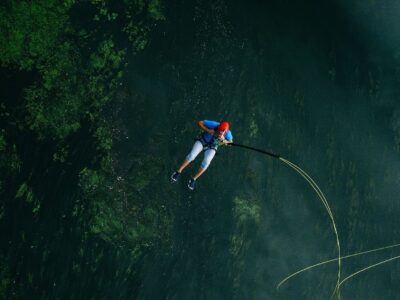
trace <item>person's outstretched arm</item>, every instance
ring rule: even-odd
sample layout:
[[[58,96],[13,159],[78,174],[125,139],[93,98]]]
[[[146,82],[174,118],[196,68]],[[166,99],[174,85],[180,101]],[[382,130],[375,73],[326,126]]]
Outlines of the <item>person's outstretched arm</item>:
[[[213,133],[214,135],[214,130],[212,129],[210,129],[205,126],[203,121],[199,121],[198,124],[199,127],[203,130],[207,132],[212,135]]]
[[[233,143],[233,140],[227,140],[224,136],[223,134],[222,136],[221,134],[220,139],[223,143],[228,144]]]

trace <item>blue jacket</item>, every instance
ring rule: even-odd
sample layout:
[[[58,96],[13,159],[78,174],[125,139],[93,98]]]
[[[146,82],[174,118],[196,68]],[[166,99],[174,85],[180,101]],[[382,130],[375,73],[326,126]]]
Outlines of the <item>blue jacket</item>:
[[[217,129],[217,128],[220,124],[220,123],[215,121],[209,120],[203,120],[203,122],[204,126],[210,129]],[[212,135],[207,132],[203,132],[202,136],[206,143],[207,142],[208,143],[212,142],[212,145],[216,145],[216,141],[214,140]],[[230,130],[227,130],[224,135],[224,138],[229,141],[231,141],[233,140],[233,136]]]

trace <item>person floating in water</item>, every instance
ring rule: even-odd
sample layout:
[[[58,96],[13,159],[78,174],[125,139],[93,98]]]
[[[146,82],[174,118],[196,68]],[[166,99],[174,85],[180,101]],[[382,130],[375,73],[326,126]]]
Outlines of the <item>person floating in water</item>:
[[[174,183],[177,181],[181,173],[197,156],[204,149],[204,158],[198,171],[189,181],[188,186],[193,191],[196,185],[196,181],[206,170],[210,164],[216,153],[218,146],[233,143],[233,137],[231,132],[229,129],[229,123],[225,121],[220,123],[215,121],[208,120],[198,121],[198,125],[203,131],[200,136],[196,137],[195,142],[191,151],[187,156],[179,168],[171,175],[171,179]]]

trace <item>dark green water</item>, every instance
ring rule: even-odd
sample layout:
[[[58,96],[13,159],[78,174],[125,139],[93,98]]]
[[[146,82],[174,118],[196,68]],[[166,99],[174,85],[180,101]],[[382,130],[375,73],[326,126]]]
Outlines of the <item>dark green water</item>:
[[[5,218],[10,229],[1,231],[10,244],[23,231],[30,240],[22,246],[4,246],[6,252],[16,251],[13,269],[6,271],[16,275],[14,285],[6,295],[14,298],[55,299],[329,299],[336,284],[337,264],[326,265],[293,278],[277,292],[276,286],[280,280],[301,268],[337,256],[336,241],[329,217],[315,193],[299,175],[277,160],[239,148],[221,149],[192,193],[185,184],[201,163],[201,156],[186,169],[179,184],[170,184],[169,177],[190,150],[198,130],[196,122],[203,119],[228,120],[236,142],[273,150],[303,168],[318,184],[326,196],[336,221],[343,255],[380,247],[400,242],[398,214],[400,210],[398,199],[400,122],[399,89],[400,20],[396,1],[276,1],[168,1],[165,5],[165,19],[151,33],[149,47],[131,57],[123,86],[118,94],[115,115],[110,117],[121,134],[115,148],[122,177],[144,154],[162,163],[162,173],[151,177],[150,187],[139,196],[146,204],[162,194],[165,208],[173,221],[168,248],[153,249],[132,266],[124,251],[78,234],[82,229],[79,222],[62,213],[71,209],[76,195],[74,177],[58,176],[46,167],[45,153],[26,150],[25,156],[32,155],[33,178],[42,184],[46,197],[55,199],[54,203],[45,205],[35,226],[30,228],[31,219],[24,219],[25,212]],[[363,273],[343,284],[341,291],[342,299],[400,299],[398,260]],[[343,261],[342,278],[367,266],[399,254],[400,248]],[[64,171],[75,175],[90,158],[78,145],[85,138],[74,136],[76,145],[75,162]],[[24,285],[23,276],[35,278],[36,286]],[[81,270],[78,282],[74,267]],[[20,275],[21,269],[31,275]]]
[[[167,25],[157,31],[149,50],[137,59],[132,71],[133,89],[139,89],[146,94],[145,118],[146,132],[169,132],[169,139],[160,143],[157,153],[166,159],[169,171],[177,167],[190,148],[196,131],[195,121],[206,118],[231,120],[235,141],[274,150],[302,167],[316,180],[327,197],[337,223],[343,255],[398,242],[397,215],[398,147],[396,143],[398,108],[397,100],[398,92],[398,39],[389,28],[398,29],[393,13],[397,3],[388,1],[383,4],[358,2],[353,4],[310,1],[295,4],[290,1],[231,3],[216,1],[211,4],[195,2],[170,7]],[[311,271],[293,279],[277,293],[274,286],[288,274],[311,264],[336,256],[336,243],[328,216],[319,200],[303,179],[278,161],[239,149],[223,149],[199,183],[198,190],[189,194],[183,182],[174,187],[179,191],[169,201],[179,203],[174,236],[174,247],[170,255],[151,258],[144,267],[144,282],[139,296],[144,299],[329,299],[335,285],[337,266],[333,264]],[[342,286],[342,299],[397,299],[397,261],[362,274]],[[361,268],[395,255],[395,250],[343,262],[342,278]],[[240,212],[247,222],[237,221],[238,199],[254,203],[254,211]],[[184,182],[197,169],[200,159],[183,174]],[[163,190],[168,183],[167,175],[156,180]],[[239,235],[244,242],[237,246],[233,239]],[[138,131],[127,123],[129,132]]]

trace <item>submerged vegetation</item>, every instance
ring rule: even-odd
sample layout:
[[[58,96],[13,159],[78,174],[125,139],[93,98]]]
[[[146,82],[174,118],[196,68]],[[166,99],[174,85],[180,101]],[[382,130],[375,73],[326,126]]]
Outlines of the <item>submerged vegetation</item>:
[[[311,273],[276,292],[276,283],[296,268],[337,256],[328,213],[306,181],[279,161],[235,148],[223,147],[193,194],[186,190],[186,180],[197,168],[202,155],[183,174],[178,185],[169,184],[167,174],[178,165],[191,146],[197,128],[194,120],[226,118],[231,121],[235,142],[276,151],[304,168],[318,183],[329,200],[345,254],[390,244],[398,231],[398,167],[396,163],[400,148],[400,111],[393,95],[385,93],[399,82],[397,63],[380,46],[370,52],[368,48],[381,40],[364,36],[355,22],[333,3],[260,2],[250,3],[220,0],[210,1],[116,0],[5,0],[0,8],[0,299],[307,299],[328,297],[336,278],[335,267]],[[356,289],[343,292],[343,298],[396,297],[398,276],[395,268],[387,273],[370,273],[355,283]],[[344,271],[352,272],[369,259],[343,264]],[[374,11],[384,4],[359,2]],[[375,282],[376,294],[365,288],[371,282]],[[380,11],[375,17],[385,18],[384,10]]]
[[[161,0],[119,1],[94,0],[81,2],[72,0],[59,1],[55,0],[11,1],[0,3],[0,65],[1,83],[0,180],[0,227],[1,231],[0,270],[0,299],[35,297],[52,298],[63,293],[73,298],[75,294],[67,293],[68,286],[62,284],[65,273],[78,274],[75,292],[85,299],[81,286],[93,288],[87,298],[107,294],[108,285],[89,276],[95,275],[106,261],[117,263],[127,262],[116,277],[124,281],[131,281],[132,287],[129,294],[135,291],[134,286],[139,284],[132,266],[148,251],[166,244],[170,222],[161,195],[144,202],[143,193],[148,190],[151,177],[159,173],[161,162],[145,154],[138,157],[138,162],[124,179],[117,175],[118,164],[113,145],[115,136],[105,113],[115,98],[117,89],[123,84],[124,72],[127,66],[127,57],[143,50],[149,42],[148,35],[156,23],[165,19]],[[64,255],[72,255],[71,261],[59,262],[63,255],[56,246],[57,242],[70,245],[71,249]],[[24,215],[24,220],[14,220],[14,215]],[[63,268],[62,274],[54,273],[54,268]],[[57,226],[49,229],[51,219]],[[121,290],[118,295],[127,295],[128,291]],[[15,253],[28,253],[16,258]],[[54,191],[49,190],[47,186],[54,186]],[[84,18],[79,14],[85,12]]]

